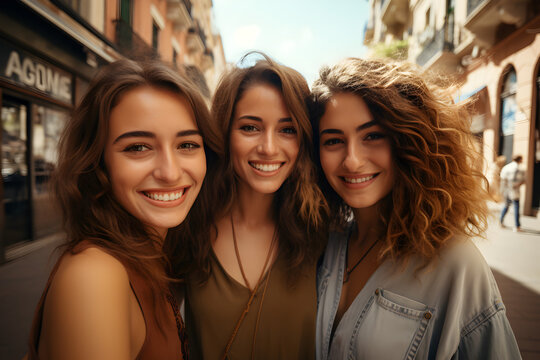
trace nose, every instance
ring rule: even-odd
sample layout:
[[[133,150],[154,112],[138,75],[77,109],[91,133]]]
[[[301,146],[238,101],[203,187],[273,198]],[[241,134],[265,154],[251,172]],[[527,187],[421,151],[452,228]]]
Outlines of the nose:
[[[275,136],[273,132],[274,131],[266,131],[261,138],[260,142],[257,148],[258,152],[261,154],[268,156],[276,155],[278,147],[277,146]]]
[[[174,183],[178,181],[182,175],[183,171],[180,161],[179,157],[175,154],[174,150],[164,150],[157,155],[155,159],[155,165],[153,174],[156,179],[161,181],[165,183]]]
[[[362,147],[357,144],[351,143],[347,147],[347,152],[342,164],[344,169],[349,172],[356,172],[365,164],[366,160],[366,154]]]

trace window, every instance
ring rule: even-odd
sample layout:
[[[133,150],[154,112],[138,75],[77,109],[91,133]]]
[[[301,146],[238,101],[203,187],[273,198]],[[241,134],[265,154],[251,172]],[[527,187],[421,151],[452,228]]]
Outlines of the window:
[[[160,29],[156,22],[152,22],[152,48],[157,51],[158,50],[159,42],[159,37]]]
[[[512,159],[513,153],[513,140],[517,109],[516,95],[517,85],[517,79],[515,70],[512,66],[503,77],[503,85],[501,93],[500,122],[500,139],[499,154],[506,156],[508,162]]]
[[[119,6],[120,19],[127,24],[131,25],[132,21],[132,1],[130,0],[120,0],[119,2],[120,8]]]

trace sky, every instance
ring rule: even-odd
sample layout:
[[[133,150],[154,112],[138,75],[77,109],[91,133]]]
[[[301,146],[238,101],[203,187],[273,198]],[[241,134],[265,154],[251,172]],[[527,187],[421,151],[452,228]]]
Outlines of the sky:
[[[237,63],[245,53],[251,50],[260,50],[279,62],[297,70],[307,79],[309,86],[317,78],[319,69],[324,64],[330,65],[346,57],[361,57],[367,50],[363,43],[364,30],[369,14],[368,0],[213,0],[214,16],[217,27],[222,37],[226,61],[230,63]]]

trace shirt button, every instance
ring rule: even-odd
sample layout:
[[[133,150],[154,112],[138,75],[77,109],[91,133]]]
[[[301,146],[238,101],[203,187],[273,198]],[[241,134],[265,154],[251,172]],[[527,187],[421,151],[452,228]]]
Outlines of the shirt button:
[[[427,320],[431,319],[432,315],[429,311],[424,314],[424,318]]]
[[[376,295],[379,295],[379,291],[380,293],[379,289],[376,289],[375,292]]]

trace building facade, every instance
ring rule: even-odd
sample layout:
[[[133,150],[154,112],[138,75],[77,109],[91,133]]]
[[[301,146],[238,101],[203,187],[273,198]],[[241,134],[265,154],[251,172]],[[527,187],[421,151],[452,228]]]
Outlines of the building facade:
[[[372,46],[377,43],[390,44],[397,41],[406,41],[408,46],[406,58],[431,71],[449,75],[458,88],[454,98],[457,103],[473,96],[476,101],[472,109],[472,122],[471,131],[479,138],[487,169],[499,155],[505,155],[508,163],[517,154],[523,155],[527,173],[526,185],[522,188],[522,206],[525,214],[536,215],[540,206],[540,2],[532,0],[370,0],[372,18],[367,24],[364,43]]]
[[[74,107],[85,92],[92,77],[101,66],[124,57],[136,59],[158,58],[185,73],[195,82],[208,99],[225,64],[221,39],[213,25],[211,0],[14,0],[0,2],[0,95],[2,127],[0,197],[2,201],[0,208],[0,263],[11,258],[28,244],[59,231],[61,226],[60,214],[51,201],[48,188],[49,178],[56,162],[56,146],[61,132]]]

